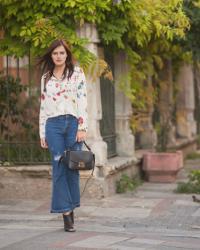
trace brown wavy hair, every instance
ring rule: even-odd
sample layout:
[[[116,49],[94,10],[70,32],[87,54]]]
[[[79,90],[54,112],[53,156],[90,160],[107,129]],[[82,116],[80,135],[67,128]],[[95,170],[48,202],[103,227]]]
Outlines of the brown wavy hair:
[[[51,57],[53,50],[60,46],[62,46],[65,48],[67,55],[65,67],[63,73],[63,79],[67,76],[68,80],[71,77],[74,71],[74,60],[72,54],[72,53],[69,48],[69,47],[65,41],[61,39],[56,39],[58,40],[54,40],[47,50],[45,54],[41,57],[39,58],[38,65],[42,65],[42,74],[44,74],[46,73],[44,81],[44,91],[46,91],[46,84],[53,74],[53,72],[55,65]]]

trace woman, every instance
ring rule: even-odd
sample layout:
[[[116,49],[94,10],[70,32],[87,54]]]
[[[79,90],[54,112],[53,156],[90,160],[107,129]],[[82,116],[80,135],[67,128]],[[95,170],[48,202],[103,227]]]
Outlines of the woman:
[[[81,150],[82,142],[86,138],[87,124],[87,108],[86,85],[84,73],[80,67],[74,65],[71,51],[63,40],[55,40],[51,45],[46,53],[40,59],[39,64],[43,64],[43,70],[45,73],[41,79],[41,100],[39,122],[41,148],[48,148],[52,157],[52,194],[51,213],[62,213],[64,222],[64,231],[74,232],[74,215],[73,210],[80,205],[79,175],[78,171],[71,170],[62,164],[58,164],[58,162],[65,149],[69,147],[74,150]]]

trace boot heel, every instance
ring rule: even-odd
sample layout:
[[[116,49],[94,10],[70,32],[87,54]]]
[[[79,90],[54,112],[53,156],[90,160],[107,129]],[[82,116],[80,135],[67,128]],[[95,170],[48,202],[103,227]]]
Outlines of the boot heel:
[[[69,232],[73,232],[77,231],[74,229],[72,220],[71,213],[67,215],[64,215],[63,213],[64,228],[65,231]]]

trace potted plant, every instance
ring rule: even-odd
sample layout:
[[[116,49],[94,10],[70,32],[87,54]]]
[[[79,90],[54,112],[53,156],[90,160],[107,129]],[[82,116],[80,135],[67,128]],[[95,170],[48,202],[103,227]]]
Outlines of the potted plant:
[[[154,120],[155,127],[157,132],[157,143],[156,152],[148,152],[144,154],[143,159],[143,168],[146,177],[148,181],[153,182],[172,182],[176,181],[177,174],[179,170],[183,167],[183,156],[182,151],[170,151],[169,148],[170,145],[174,145],[175,141],[174,131],[173,126],[172,119],[174,111],[174,102],[175,98],[173,98],[172,78],[170,75],[170,61],[165,62],[165,69],[160,76],[159,87],[159,92],[158,97],[156,102],[154,116],[157,116]]]
[[[148,152],[144,154],[143,159],[143,169],[145,173],[145,175],[148,181],[153,182],[175,182],[176,180],[177,174],[179,170],[183,167],[183,155],[181,150],[172,152],[167,151],[167,149],[163,150],[160,150],[165,148],[167,144],[167,139],[165,138],[169,135],[167,132],[167,128],[163,127],[161,129],[163,134],[162,135],[158,135],[158,141],[161,140],[165,145],[163,144],[164,148],[159,148],[159,151],[157,146],[157,152]]]

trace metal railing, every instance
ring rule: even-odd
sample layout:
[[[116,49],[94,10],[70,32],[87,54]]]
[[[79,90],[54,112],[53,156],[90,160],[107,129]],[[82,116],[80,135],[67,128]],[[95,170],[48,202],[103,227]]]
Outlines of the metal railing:
[[[34,77],[34,70],[31,64],[30,56],[28,56],[28,63],[20,66],[20,59],[14,59],[7,56],[4,59],[4,67],[0,71],[4,73],[1,74],[1,83],[0,87],[1,94],[0,105],[1,103],[0,118],[0,126],[1,130],[0,139],[0,165],[19,165],[48,164],[50,161],[50,156],[47,150],[41,149],[39,142],[38,120],[39,112],[39,102],[40,88],[39,84],[36,84]]]

